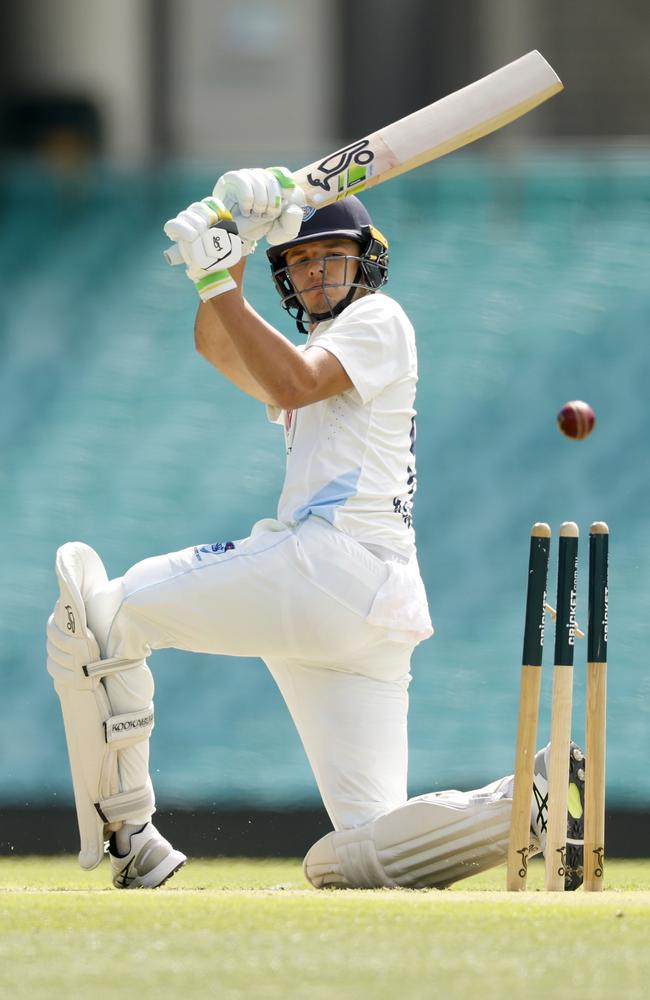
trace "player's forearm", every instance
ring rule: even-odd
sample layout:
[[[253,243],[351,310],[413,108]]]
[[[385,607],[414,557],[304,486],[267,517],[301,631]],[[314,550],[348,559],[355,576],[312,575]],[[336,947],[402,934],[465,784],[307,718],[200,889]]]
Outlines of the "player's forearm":
[[[235,350],[232,340],[225,328],[217,310],[211,309],[209,303],[201,302],[197,311],[194,328],[195,344],[197,351],[209,362],[219,370],[227,374],[233,360],[239,361],[239,356]],[[247,258],[242,258],[239,264],[235,265],[230,271],[231,277],[236,281],[239,291],[243,293],[244,273]]]
[[[212,314],[217,316],[221,327],[227,335],[245,367],[274,403],[285,410],[300,406],[314,388],[316,380],[302,353],[286,338],[259,315],[242,296],[238,290],[221,295],[206,303]]]

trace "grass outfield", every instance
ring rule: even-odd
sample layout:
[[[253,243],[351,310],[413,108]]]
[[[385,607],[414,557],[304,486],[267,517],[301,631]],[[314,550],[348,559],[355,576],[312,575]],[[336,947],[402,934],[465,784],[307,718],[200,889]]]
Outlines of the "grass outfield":
[[[634,1000],[650,996],[650,862],[609,861],[605,893],[549,894],[537,891],[542,883],[542,865],[532,863],[528,894],[505,893],[503,868],[468,880],[446,892],[397,890],[318,892],[306,887],[298,861],[193,860],[160,891],[121,892],[107,888],[108,866],[84,874],[72,858],[0,858],[0,998],[92,998],[96,1000],[161,998],[278,998],[404,1000],[429,997],[443,1000],[612,999]]]

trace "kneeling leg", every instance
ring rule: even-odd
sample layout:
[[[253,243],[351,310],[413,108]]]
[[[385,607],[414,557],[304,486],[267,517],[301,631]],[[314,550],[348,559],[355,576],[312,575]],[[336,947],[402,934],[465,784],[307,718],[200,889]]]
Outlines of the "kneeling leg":
[[[315,887],[354,888],[400,887],[419,888],[430,887],[445,888],[454,882],[501,864],[506,861],[511,814],[511,778],[506,778],[478,790],[467,793],[452,791],[423,795],[363,826],[350,830],[332,832],[313,845],[304,861],[305,876]]]

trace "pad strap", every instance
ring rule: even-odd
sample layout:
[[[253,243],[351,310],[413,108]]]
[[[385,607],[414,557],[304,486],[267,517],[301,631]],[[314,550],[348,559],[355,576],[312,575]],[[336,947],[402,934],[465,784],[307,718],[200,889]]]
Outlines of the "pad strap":
[[[142,664],[142,660],[127,659],[116,657],[88,662],[90,663],[83,665],[82,669],[85,676],[90,678],[95,677],[101,677],[133,668]]]
[[[112,745],[115,751],[145,740],[149,738],[154,727],[154,713],[153,702],[145,709],[109,717],[104,723],[105,740],[108,745]]]
[[[155,800],[153,791],[150,781],[144,787],[132,791],[119,793],[94,804],[95,808],[104,823],[113,823],[121,820],[126,821],[132,818],[137,819],[144,815],[150,814],[155,811]]]

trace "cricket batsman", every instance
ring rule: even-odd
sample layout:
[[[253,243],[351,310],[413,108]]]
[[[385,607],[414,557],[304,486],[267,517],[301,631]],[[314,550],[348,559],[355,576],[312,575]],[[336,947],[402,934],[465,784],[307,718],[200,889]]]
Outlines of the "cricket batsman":
[[[316,211],[304,206],[304,195],[286,168],[233,170],[220,177],[211,196],[192,204],[164,226],[201,298],[195,323],[195,348],[219,372],[260,404],[261,415],[284,429],[286,474],[276,516],[257,521],[246,539],[207,541],[137,563],[120,578],[109,580],[99,556],[83,542],[66,543],[57,552],[56,569],[60,594],[47,628],[48,667],[62,707],[81,840],[80,865],[90,869],[101,863],[106,841],[116,888],[154,888],[164,883],[186,860],[151,824],[156,802],[148,770],[154,686],[146,658],[160,647],[263,659],[278,686],[299,733],[334,830],[309,849],[303,868],[314,887],[443,886],[506,861],[513,781],[506,776],[475,792],[449,791],[407,799],[407,713],[411,652],[433,632],[417,559],[412,513],[416,482],[415,445],[416,342],[413,327],[399,304],[382,291],[388,276],[388,242],[355,196]],[[245,261],[264,237],[275,288],[307,340],[298,348],[256,312],[243,295]],[[538,752],[531,798],[531,853],[544,849],[546,754]],[[567,888],[581,883],[581,817],[569,817]],[[581,754],[573,747],[570,781],[582,799]]]

